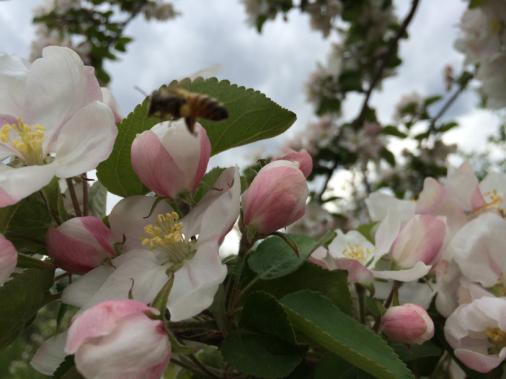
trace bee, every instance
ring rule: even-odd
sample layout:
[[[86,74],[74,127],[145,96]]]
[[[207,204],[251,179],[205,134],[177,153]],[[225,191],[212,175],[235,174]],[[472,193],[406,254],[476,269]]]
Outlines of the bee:
[[[177,120],[183,117],[190,133],[194,133],[195,125],[197,118],[202,118],[214,121],[219,121],[228,118],[228,112],[224,105],[217,100],[207,95],[193,92],[171,85],[164,86],[152,93],[150,102],[149,115],[157,117],[163,120]]]

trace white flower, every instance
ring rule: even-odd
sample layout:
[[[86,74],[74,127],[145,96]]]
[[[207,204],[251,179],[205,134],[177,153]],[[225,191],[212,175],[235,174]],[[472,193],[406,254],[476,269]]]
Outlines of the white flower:
[[[167,280],[167,270],[175,270],[174,282],[168,301],[168,308],[171,314],[171,320],[176,321],[192,317],[210,306],[220,283],[224,280],[227,272],[226,266],[222,263],[218,251],[224,237],[232,227],[239,214],[240,182],[238,170],[231,168],[224,171],[212,188],[194,208],[179,222],[165,203],[158,203],[151,216],[147,218],[153,205],[154,198],[139,196],[132,197],[122,200],[113,210],[109,218],[113,234],[119,242],[125,237],[124,254],[112,260],[110,265],[105,264],[96,268],[68,287],[63,293],[62,300],[67,303],[86,308],[105,300],[127,298],[130,287],[134,299],[147,303],[151,302]],[[145,238],[146,232],[153,237]]]
[[[454,349],[455,356],[468,367],[478,372],[485,373],[490,371],[501,364],[506,357],[506,298],[502,298],[484,297],[476,300],[471,303],[460,306],[447,320],[445,326],[445,335],[448,342]]]
[[[93,169],[110,154],[117,132],[111,110],[102,101],[102,95],[92,68],[84,66],[78,55],[68,48],[50,47],[44,49],[42,58],[36,60],[31,65],[16,57],[0,53],[0,136],[0,158],[4,161],[0,166],[0,207],[13,204],[45,186],[53,177],[66,178],[72,177]]]

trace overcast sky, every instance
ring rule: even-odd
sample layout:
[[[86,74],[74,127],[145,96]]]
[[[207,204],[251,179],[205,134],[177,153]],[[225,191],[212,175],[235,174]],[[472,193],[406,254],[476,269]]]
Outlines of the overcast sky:
[[[308,17],[297,12],[291,12],[287,23],[280,18],[266,24],[262,35],[247,25],[244,8],[239,0],[174,0],[175,5],[183,15],[167,22],[146,22],[141,16],[128,27],[127,33],[136,38],[120,61],[106,65],[113,78],[111,87],[125,115],[143,98],[133,87],[138,86],[148,92],[164,83],[216,64],[222,65],[218,77],[260,90],[285,107],[298,113],[297,125],[281,136],[268,142],[259,143],[240,154],[246,160],[255,152],[273,153],[280,147],[287,136],[300,130],[313,118],[311,108],[305,101],[304,84],[318,61],[324,61],[332,40],[324,40],[319,33],[310,29]],[[453,47],[457,32],[457,23],[467,4],[461,0],[422,0],[414,21],[410,27],[411,40],[401,43],[401,54],[404,62],[398,76],[386,81],[381,92],[374,95],[373,104],[378,105],[380,120],[388,122],[400,97],[404,94],[416,91],[425,96],[443,92],[442,72],[445,65],[452,64],[458,72],[463,58]],[[0,50],[28,57],[34,30],[31,21],[31,10],[40,0],[8,0],[0,2]],[[476,110],[477,97],[471,93],[458,100],[448,117],[457,117],[465,126],[449,138],[465,148],[484,147],[486,131],[493,131],[498,119],[488,112]],[[345,106],[345,114],[354,116],[358,103],[357,98],[351,98]],[[397,0],[397,13],[402,17],[411,3],[407,0]],[[218,163],[237,163],[237,153],[218,157]]]

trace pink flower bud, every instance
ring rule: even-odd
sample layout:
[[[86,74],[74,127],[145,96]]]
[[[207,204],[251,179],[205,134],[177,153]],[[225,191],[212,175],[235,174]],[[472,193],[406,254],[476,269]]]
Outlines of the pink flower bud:
[[[49,255],[54,258],[57,265],[67,271],[73,273],[84,273],[94,268],[102,263],[104,259],[114,256],[114,250],[112,246],[112,234],[109,228],[103,224],[101,220],[93,216],[72,218],[55,228],[49,229],[46,238],[47,247]]]
[[[304,149],[297,152],[289,148],[288,151],[284,156],[274,159],[277,160],[286,160],[298,163],[299,168],[303,173],[306,178],[311,174],[313,167],[313,161],[311,155]]]
[[[280,160],[269,163],[260,170],[248,189],[243,195],[242,200],[244,225],[252,227],[257,232],[261,234],[269,234],[294,222],[303,216],[305,211],[305,205],[308,195],[308,189],[306,180],[301,170],[292,162],[284,160]]]
[[[409,344],[421,344],[433,337],[434,333],[434,325],[432,320],[425,310],[421,306],[414,304],[405,304],[403,305],[390,307],[383,316],[381,320],[381,329],[383,333],[393,341]]]
[[[140,180],[151,190],[162,196],[173,198],[177,197],[180,193],[188,191],[193,192],[199,185],[205,173],[211,152],[211,145],[205,129],[199,124],[195,125],[195,135],[189,131],[184,121],[171,122],[164,122],[157,124],[153,128],[138,135],[133,142],[131,150],[131,160],[133,168]]]
[[[7,281],[12,273],[13,273],[17,263],[17,252],[13,244],[2,235],[0,233],[0,286]]]
[[[65,354],[74,354],[77,369],[86,379],[99,378],[136,378],[159,379],[170,359],[171,353],[169,340],[162,321],[149,318],[145,312],[158,312],[140,302],[132,300],[114,300],[100,303],[77,315],[69,329],[65,349]]]
[[[447,230],[446,222],[444,217],[428,215],[414,215],[404,226],[401,230],[394,243],[392,250],[392,259],[402,268],[410,268],[420,261],[428,265],[432,265],[439,259],[441,249],[443,246]]]

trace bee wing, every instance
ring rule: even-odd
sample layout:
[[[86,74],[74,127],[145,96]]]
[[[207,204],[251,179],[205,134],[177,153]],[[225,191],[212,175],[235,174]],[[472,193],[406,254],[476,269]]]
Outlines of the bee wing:
[[[218,64],[215,64],[202,69],[188,76],[186,76],[192,80],[193,80],[200,77],[200,78],[207,79],[211,77],[216,76],[222,69],[222,65]]]

